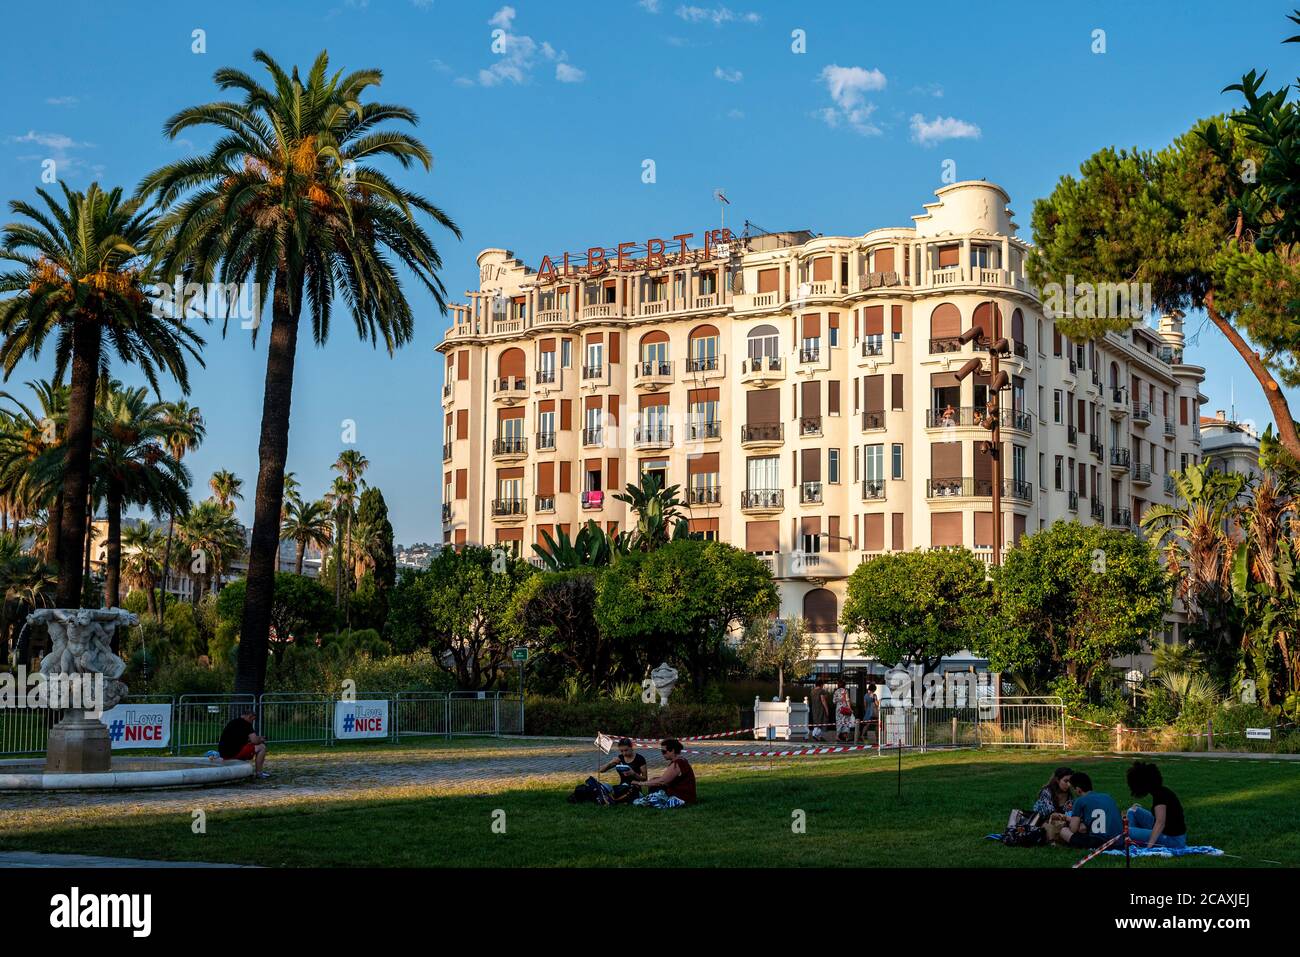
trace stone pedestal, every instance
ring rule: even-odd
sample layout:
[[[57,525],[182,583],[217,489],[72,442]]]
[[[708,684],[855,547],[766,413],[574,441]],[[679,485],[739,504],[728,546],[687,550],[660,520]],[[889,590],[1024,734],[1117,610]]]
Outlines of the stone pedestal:
[[[111,747],[108,729],[101,720],[86,717],[83,711],[77,710],[68,712],[60,722],[50,729],[47,740],[46,773],[88,773],[109,771],[111,762]]]

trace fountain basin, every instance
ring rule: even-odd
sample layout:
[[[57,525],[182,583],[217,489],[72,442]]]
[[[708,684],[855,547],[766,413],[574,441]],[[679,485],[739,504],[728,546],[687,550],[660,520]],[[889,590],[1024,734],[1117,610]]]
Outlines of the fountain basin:
[[[254,771],[253,763],[245,761],[215,761],[202,757],[145,757],[123,758],[114,757],[109,771],[74,773],[46,773],[44,758],[32,759],[0,760],[0,791],[118,790],[197,787],[227,784],[252,778]]]

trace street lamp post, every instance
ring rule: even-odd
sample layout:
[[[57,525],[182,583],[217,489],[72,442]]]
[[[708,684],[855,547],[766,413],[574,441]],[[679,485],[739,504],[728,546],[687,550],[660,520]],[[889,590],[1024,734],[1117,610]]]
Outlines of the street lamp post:
[[[992,565],[1000,566],[1003,536],[1002,519],[1002,492],[1003,470],[1000,429],[1001,418],[999,396],[1011,384],[1008,375],[1000,369],[1000,358],[1011,355],[1010,343],[1002,334],[1001,314],[996,301],[991,300],[993,330],[989,344],[989,386],[991,394],[986,406],[984,426],[990,430],[990,439],[985,443],[987,453],[992,459],[992,486],[993,536]],[[984,372],[983,362],[977,357],[973,357],[959,369],[955,376],[960,382],[975,372]],[[980,340],[982,330],[978,325],[974,325],[957,337],[963,345]]]

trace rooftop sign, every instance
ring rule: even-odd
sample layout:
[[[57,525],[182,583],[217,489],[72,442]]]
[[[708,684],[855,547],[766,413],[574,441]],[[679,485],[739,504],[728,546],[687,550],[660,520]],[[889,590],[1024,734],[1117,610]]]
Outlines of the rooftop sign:
[[[566,277],[578,275],[595,276],[610,271],[624,271],[654,268],[672,262],[681,262],[691,254],[688,243],[695,233],[673,235],[669,240],[654,238],[646,240],[643,246],[633,242],[621,242],[611,249],[603,247],[588,247],[584,266],[572,266],[570,253],[564,253],[558,266],[549,256],[544,256],[537,270],[537,281],[550,282],[562,276]],[[715,248],[732,242],[733,234],[729,228],[705,230],[702,258],[706,260],[712,258]],[[670,241],[675,247],[670,252]]]

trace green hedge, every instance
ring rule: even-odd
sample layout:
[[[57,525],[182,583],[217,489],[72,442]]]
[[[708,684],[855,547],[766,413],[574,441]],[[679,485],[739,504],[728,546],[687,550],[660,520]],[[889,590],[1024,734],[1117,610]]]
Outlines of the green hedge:
[[[525,711],[525,733],[531,735],[560,736],[595,736],[596,732],[641,737],[683,736],[733,730],[740,727],[740,708],[733,704],[671,704],[667,707],[635,701],[617,701],[609,699],[578,701],[539,697],[528,697]]]

